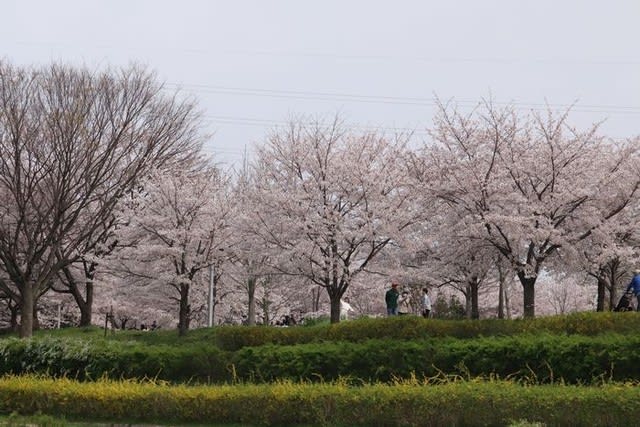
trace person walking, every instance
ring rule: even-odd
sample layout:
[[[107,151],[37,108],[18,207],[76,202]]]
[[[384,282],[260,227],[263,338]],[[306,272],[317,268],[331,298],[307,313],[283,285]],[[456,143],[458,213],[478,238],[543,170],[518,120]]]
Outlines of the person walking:
[[[626,292],[632,292],[636,297],[637,302],[636,303],[636,311],[640,311],[640,269],[635,269],[633,272],[633,277],[626,289]]]
[[[387,316],[394,316],[398,314],[398,303],[399,293],[397,289],[398,287],[398,282],[393,282],[390,289],[386,291],[385,298],[386,305],[387,311]]]
[[[430,297],[428,293],[428,289],[426,286],[423,290],[422,302],[421,306],[422,310],[422,316],[425,318],[429,318],[432,307],[432,305]]]

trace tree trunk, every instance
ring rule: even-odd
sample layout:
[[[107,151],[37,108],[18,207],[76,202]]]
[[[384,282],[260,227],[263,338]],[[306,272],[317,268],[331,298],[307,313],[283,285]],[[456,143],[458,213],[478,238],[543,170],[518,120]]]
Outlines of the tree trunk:
[[[341,295],[334,295],[330,294],[330,321],[332,324],[340,322],[340,310],[341,306],[340,302],[341,298]]]
[[[599,312],[603,312],[605,308],[605,299],[606,283],[604,278],[600,276],[597,279],[597,302],[596,311]]]
[[[94,292],[93,280],[95,273],[95,264],[92,264],[88,269],[85,265],[84,292],[84,297],[73,274],[68,266],[62,269],[66,281],[66,285],[80,311],[80,319],[79,326],[82,327],[90,326],[92,319],[92,312]]]
[[[505,285],[507,284],[505,282],[504,291],[504,295],[505,311],[506,319],[511,319],[511,303],[509,291],[511,289]]]
[[[178,326],[179,336],[185,336],[189,328],[190,313],[189,294],[189,284],[181,284],[180,287],[179,315],[179,321]]]
[[[613,310],[617,303],[618,298],[617,296],[617,292],[619,288],[618,284],[622,276],[621,269],[621,264],[620,259],[616,258],[609,262],[609,270],[610,276],[608,281],[610,286],[609,293],[610,297],[609,310]]]
[[[70,291],[79,309],[81,314],[79,326],[82,327],[90,326],[92,319],[92,311],[94,291],[94,286],[92,282],[88,281],[85,284],[85,296],[83,297],[78,286],[75,282],[71,281],[68,285]]]
[[[616,287],[612,284],[610,288],[609,295],[609,305],[608,310],[611,311],[615,308],[618,299],[617,295],[617,291]]]
[[[20,310],[21,314],[20,325],[20,338],[30,338],[33,333],[33,321],[34,299],[34,291],[31,283],[24,283],[21,287],[21,299]]]
[[[270,302],[268,299],[268,295],[265,293],[262,298],[261,305],[260,303],[263,313],[263,318],[262,320],[264,325],[269,325],[271,321],[270,314]]]
[[[247,281],[248,299],[248,311],[247,324],[251,326],[255,325],[256,315],[256,303],[255,299],[256,281],[256,276],[250,276]]]
[[[476,277],[472,277],[469,283],[469,288],[471,299],[470,297],[471,303],[471,319],[475,320],[479,319],[479,300],[478,302],[479,281]]]
[[[8,306],[10,313],[10,325],[11,331],[16,332],[20,331],[19,330],[19,326],[18,319],[20,310],[20,306],[17,303],[13,305],[9,302]]]
[[[311,312],[315,312],[319,311],[320,307],[320,302],[321,288],[319,287],[316,287],[312,288],[312,298],[311,305],[312,303]]]
[[[38,301],[36,300],[33,305],[33,315],[32,326],[32,330],[35,331],[40,329],[40,326],[38,314]]]
[[[522,285],[523,289],[523,317],[528,318],[535,318],[535,284],[537,277],[526,277],[523,272],[518,272],[518,276]]]
[[[465,291],[463,293],[465,300],[465,318],[467,319],[471,319],[472,317],[472,308],[471,293],[470,284],[471,283],[467,282],[465,287]]]
[[[92,322],[92,309],[93,303],[94,287],[93,283],[86,282],[85,287],[85,298],[84,302],[78,304],[81,314],[79,326],[84,327],[90,326]]]
[[[502,271],[498,274],[500,275],[499,280],[499,295],[497,315],[498,319],[504,319],[505,317],[504,300],[505,294],[504,279],[502,276]]]

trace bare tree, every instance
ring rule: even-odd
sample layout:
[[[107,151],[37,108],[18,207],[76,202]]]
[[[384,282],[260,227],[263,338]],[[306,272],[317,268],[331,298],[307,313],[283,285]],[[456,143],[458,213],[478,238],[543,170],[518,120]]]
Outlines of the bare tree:
[[[20,336],[28,337],[32,335],[34,306],[38,294],[49,286],[59,272],[91,251],[103,237],[118,200],[154,167],[196,155],[201,144],[198,134],[198,116],[192,103],[164,95],[153,74],[136,66],[116,71],[93,72],[61,65],[39,68],[21,68],[0,62],[0,190],[6,203],[0,208],[0,261],[12,284],[3,289],[19,303],[21,315]]]

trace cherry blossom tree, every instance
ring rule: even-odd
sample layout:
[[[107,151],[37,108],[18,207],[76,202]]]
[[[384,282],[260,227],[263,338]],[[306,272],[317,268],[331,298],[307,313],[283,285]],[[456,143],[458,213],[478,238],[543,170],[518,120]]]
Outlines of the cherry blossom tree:
[[[587,236],[593,227],[588,219],[592,217],[594,208],[604,193],[609,194],[611,189],[602,183],[606,180],[605,171],[593,167],[607,147],[607,142],[597,135],[597,124],[583,132],[568,124],[568,112],[559,114],[549,111],[545,114],[534,113],[521,117],[511,107],[497,108],[485,101],[478,110],[466,115],[442,103],[432,131],[433,145],[426,146],[423,155],[437,174],[428,193],[442,200],[447,207],[466,219],[469,240],[484,239],[505,257],[516,273],[523,288],[524,315],[532,318],[535,314],[535,282],[544,265],[559,254],[559,250],[568,251]],[[625,202],[607,207],[602,217],[611,218],[619,214],[626,206]]]
[[[280,250],[288,259],[279,267],[283,273],[306,278],[327,290],[331,305],[331,322],[340,321],[340,300],[355,276],[361,273],[377,255],[413,221],[414,213],[407,209],[408,193],[402,160],[406,154],[406,138],[399,137],[390,141],[374,133],[357,135],[346,132],[337,119],[330,124],[292,122],[289,128],[273,134],[263,147],[258,147],[254,170],[258,183],[253,194],[257,205],[259,221],[253,233]]]
[[[180,170],[158,172],[145,181],[131,202],[133,209],[127,225],[118,231],[122,241],[135,242],[119,251],[117,256],[124,264],[129,275],[172,291],[172,297],[178,304],[178,329],[182,336],[188,331],[192,311],[190,295],[194,288],[208,283],[200,278],[199,273],[214,264],[219,268],[229,252],[231,237],[230,219],[234,212],[234,205],[230,195],[228,180],[218,169],[212,167],[204,170]]]
[[[636,138],[618,143],[613,141],[603,148],[601,155],[592,163],[592,168],[602,171],[604,177],[600,182],[601,189],[598,193],[598,198],[592,206],[592,213],[575,226],[586,231],[582,240],[570,256],[563,256],[563,261],[595,278],[597,285],[597,310],[613,309],[618,299],[617,292],[621,285],[621,281],[629,275],[632,266],[638,263],[640,254],[637,249],[638,235],[637,229],[640,222],[640,180],[640,140]]]
[[[34,324],[33,312],[38,298],[62,268],[76,261],[81,254],[88,253],[101,239],[101,227],[110,217],[120,197],[154,166],[167,160],[191,155],[199,149],[198,117],[193,104],[164,94],[154,75],[138,67],[98,72],[58,65],[47,67],[23,68],[0,62],[0,192],[5,198],[0,210],[0,263],[11,280],[3,291],[18,303],[21,315],[20,336],[31,337]]]
[[[247,325],[256,325],[258,298],[257,293],[261,287],[264,291],[262,295],[262,304],[263,322],[269,322],[269,313],[266,294],[268,294],[274,281],[272,276],[277,273],[277,269],[270,266],[271,261],[278,258],[277,252],[279,248],[275,248],[255,233],[255,226],[260,220],[258,213],[261,208],[250,196],[252,188],[255,184],[255,176],[251,174],[246,158],[243,166],[238,175],[233,187],[233,197],[237,207],[236,213],[233,217],[231,227],[235,230],[232,237],[233,255],[229,264],[229,277],[243,290],[247,298],[246,321]]]

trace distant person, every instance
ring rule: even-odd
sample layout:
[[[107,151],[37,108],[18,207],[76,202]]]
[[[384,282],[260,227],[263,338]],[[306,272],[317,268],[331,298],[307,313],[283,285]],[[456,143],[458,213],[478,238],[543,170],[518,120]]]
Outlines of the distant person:
[[[343,320],[348,320],[349,314],[349,312],[353,312],[354,310],[349,301],[349,297],[345,297],[345,298],[340,300],[340,319]]]
[[[430,297],[428,293],[428,288],[424,287],[426,288],[423,288],[423,292],[421,306],[421,313],[424,318],[429,318],[432,307],[432,305]]]
[[[640,269],[635,269],[633,272],[633,277],[626,289],[626,292],[632,292],[636,297],[637,302],[636,303],[636,311],[640,311]]]
[[[385,298],[386,305],[387,311],[387,316],[394,316],[398,314],[398,300],[400,295],[397,289],[399,283],[393,282],[390,289],[386,291]]]
[[[398,307],[398,315],[407,315],[411,313],[410,296],[409,292],[405,289],[401,294],[399,298]]]

